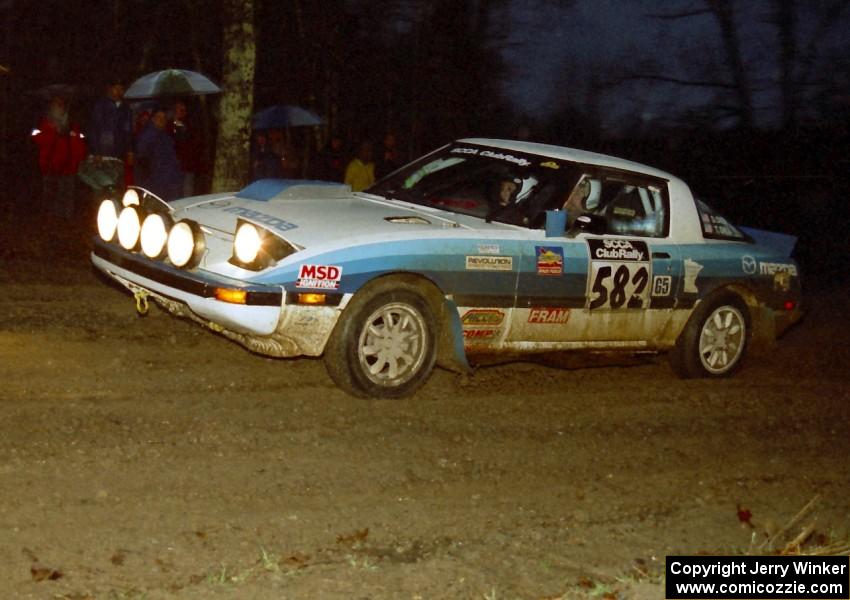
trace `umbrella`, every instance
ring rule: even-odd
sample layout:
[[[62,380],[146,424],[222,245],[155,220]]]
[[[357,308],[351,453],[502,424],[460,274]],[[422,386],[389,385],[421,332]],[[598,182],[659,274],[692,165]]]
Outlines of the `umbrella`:
[[[135,99],[152,98],[164,96],[187,96],[213,94],[220,93],[221,89],[207,77],[197,72],[180,69],[168,69],[151,73],[140,78],[133,82],[124,95],[126,99]]]
[[[311,111],[297,106],[287,105],[276,105],[263,109],[252,116],[253,129],[282,129],[290,127],[311,126],[319,125],[323,123],[322,119],[317,115]]]

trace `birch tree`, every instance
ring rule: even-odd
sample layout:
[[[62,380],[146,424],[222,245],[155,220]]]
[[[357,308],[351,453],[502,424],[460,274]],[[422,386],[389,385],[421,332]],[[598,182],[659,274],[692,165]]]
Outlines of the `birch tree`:
[[[223,93],[221,99],[218,132],[212,184],[212,192],[239,189],[247,181],[250,165],[250,146],[251,118],[253,110],[254,81],[256,57],[256,44],[254,24],[254,0],[223,0],[223,44],[222,83]]]

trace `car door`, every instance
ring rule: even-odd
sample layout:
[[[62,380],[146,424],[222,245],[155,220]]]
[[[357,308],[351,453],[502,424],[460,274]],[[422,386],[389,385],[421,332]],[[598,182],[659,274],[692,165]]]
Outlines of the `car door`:
[[[517,307],[513,316],[510,340],[514,342],[531,342],[540,347],[613,347],[624,344],[639,346],[656,338],[669,320],[679,283],[681,266],[675,245],[667,243],[669,204],[663,182],[632,178],[619,172],[611,176],[595,168],[586,174],[591,197],[585,198],[583,210],[597,215],[605,226],[605,232],[591,233],[574,228],[567,235],[528,243],[524,251],[518,282]]]

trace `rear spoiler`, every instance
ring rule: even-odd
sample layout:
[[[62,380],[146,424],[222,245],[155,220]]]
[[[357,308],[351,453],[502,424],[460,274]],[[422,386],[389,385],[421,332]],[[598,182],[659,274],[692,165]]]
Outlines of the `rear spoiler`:
[[[756,243],[765,247],[782,256],[790,257],[793,250],[797,242],[797,236],[744,227],[739,227],[739,229],[752,238]]]

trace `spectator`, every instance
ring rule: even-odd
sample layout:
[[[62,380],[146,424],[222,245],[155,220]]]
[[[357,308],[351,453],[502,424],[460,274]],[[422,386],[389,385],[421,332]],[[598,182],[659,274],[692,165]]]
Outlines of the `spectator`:
[[[39,149],[39,167],[42,177],[42,202],[46,204],[50,214],[64,218],[73,217],[74,209],[75,179],[79,166],[86,154],[86,145],[78,125],[70,121],[66,99],[59,96],[52,96],[47,111],[41,120],[37,129],[32,132],[33,138]]]
[[[344,180],[346,163],[345,156],[344,142],[341,136],[333,134],[326,145],[318,155],[316,169],[316,178],[321,180],[341,182]]]
[[[174,138],[176,152],[183,176],[182,195],[187,197],[195,194],[195,175],[203,172],[203,145],[195,127],[188,121],[188,110],[185,102],[179,100],[175,103],[171,131]]]
[[[388,132],[383,139],[381,151],[379,153],[375,169],[375,175],[376,179],[380,179],[396,170],[402,166],[395,136],[392,132]]]
[[[183,175],[180,168],[180,164],[176,153],[174,140],[168,132],[168,121],[165,110],[161,108],[157,108],[152,111],[150,120],[137,139],[136,156],[136,170],[135,177],[137,185],[155,194],[165,201],[173,200],[179,197],[183,190]]]
[[[358,147],[357,156],[349,162],[346,169],[344,182],[351,186],[352,191],[361,191],[373,185],[375,181],[375,165],[372,159],[372,144],[368,141],[362,141]]]
[[[282,178],[282,172],[281,157],[273,150],[266,131],[256,131],[254,135],[254,142],[252,146],[252,158],[251,162],[252,174],[252,180],[268,178]]]
[[[92,112],[87,137],[91,154],[95,157],[110,157],[118,159],[125,163],[125,171],[127,182],[131,180],[133,160],[132,149],[133,119],[131,110],[124,100],[124,85],[117,81],[112,81],[105,87],[105,94],[95,102]]]

